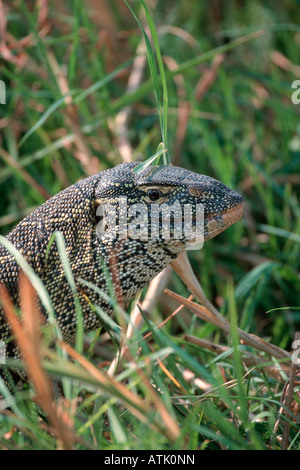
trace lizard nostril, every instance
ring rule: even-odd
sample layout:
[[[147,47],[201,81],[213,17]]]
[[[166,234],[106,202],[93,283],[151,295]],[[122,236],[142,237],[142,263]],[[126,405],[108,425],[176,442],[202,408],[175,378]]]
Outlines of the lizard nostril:
[[[189,193],[193,196],[194,196],[198,197],[202,195],[202,193],[199,189],[199,188],[192,186],[190,187],[189,188]]]

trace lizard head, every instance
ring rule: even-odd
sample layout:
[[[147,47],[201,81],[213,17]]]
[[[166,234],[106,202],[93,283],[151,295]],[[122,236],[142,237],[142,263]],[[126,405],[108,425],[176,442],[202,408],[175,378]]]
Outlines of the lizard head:
[[[95,200],[97,217],[100,224],[100,233],[104,238],[108,234],[122,238],[136,238],[142,240],[156,239],[169,244],[192,246],[196,242],[212,238],[240,219],[243,213],[244,201],[240,195],[220,182],[208,176],[198,174],[180,167],[170,165],[156,166],[149,166],[141,171],[134,171],[138,162],[119,165],[102,173],[101,179],[95,190]]]

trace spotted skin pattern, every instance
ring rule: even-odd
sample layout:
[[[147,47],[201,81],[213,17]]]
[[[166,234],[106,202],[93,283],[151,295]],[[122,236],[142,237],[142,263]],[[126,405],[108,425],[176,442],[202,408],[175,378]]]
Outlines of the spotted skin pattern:
[[[186,240],[166,239],[145,240],[104,237],[100,240],[96,231],[97,221],[96,214],[98,205],[110,203],[115,207],[118,217],[122,217],[120,210],[120,197],[127,197],[128,205],[138,203],[144,204],[149,212],[153,202],[149,199],[149,189],[159,189],[160,199],[155,202],[171,205],[178,201],[183,208],[183,204],[204,204],[205,215],[204,236],[205,240],[211,238],[225,229],[241,217],[244,203],[242,197],[221,183],[207,176],[194,173],[185,169],[169,165],[157,167],[151,166],[140,172],[133,172],[136,162],[122,164],[82,180],[55,195],[17,225],[7,237],[33,268],[42,281],[50,296],[63,337],[67,341],[72,341],[76,332],[76,317],[74,297],[66,278],[55,241],[49,246],[52,235],[55,231],[60,231],[64,237],[67,254],[75,281],[83,313],[85,333],[91,331],[100,326],[99,320],[89,302],[98,305],[112,316],[114,308],[95,291],[82,283],[81,278],[109,293],[108,282],[114,283],[117,300],[125,305],[133,297],[186,248]],[[15,259],[4,246],[0,244],[0,282],[6,286],[13,301],[18,306],[18,288],[19,268]],[[0,308],[0,340],[5,341],[11,336],[11,331]],[[18,357],[18,352],[12,340],[6,345],[7,356]]]

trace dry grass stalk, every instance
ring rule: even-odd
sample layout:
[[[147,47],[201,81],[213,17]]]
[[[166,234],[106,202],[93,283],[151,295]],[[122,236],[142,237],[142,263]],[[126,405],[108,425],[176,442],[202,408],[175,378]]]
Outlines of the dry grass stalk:
[[[246,367],[263,367],[265,373],[268,375],[273,377],[277,380],[282,381],[283,379],[281,372],[282,371],[287,375],[290,371],[290,367],[284,364],[280,364],[280,371],[276,365],[268,365],[265,360],[253,354],[248,351],[242,351],[242,360]],[[186,333],[183,338],[187,341],[201,347],[209,350],[219,355],[228,351],[231,347],[216,344],[212,342],[202,339],[193,336]]]
[[[121,360],[126,356],[128,349],[127,343],[133,335],[141,326],[143,320],[141,314],[140,309],[146,313],[150,313],[156,304],[159,297],[163,291],[168,281],[170,276],[171,269],[172,268],[168,267],[152,280],[150,284],[144,299],[140,306],[138,303],[137,303],[132,310],[129,323],[127,327],[123,343],[115,358],[112,361],[108,371],[108,375],[113,376],[116,372],[117,368],[120,364]]]
[[[115,133],[117,137],[116,141],[119,152],[124,163],[132,161],[132,156],[133,152],[129,137],[129,133],[128,128],[133,110],[132,106],[126,106],[116,115],[115,122]],[[132,93],[138,88],[141,82],[147,61],[146,50],[146,45],[143,39],[139,44],[136,50],[136,54],[129,77],[126,93]]]
[[[87,175],[93,175],[99,171],[99,160],[91,154],[89,146],[86,137],[81,129],[80,121],[77,109],[70,94],[65,98],[66,110],[65,116],[67,123],[71,129],[74,135],[76,150],[74,154],[81,163]],[[62,71],[55,57],[52,53],[48,53],[48,60],[57,81],[58,86],[62,95],[67,95],[70,91],[68,81],[66,76]]]
[[[23,179],[29,186],[34,188],[45,200],[49,199],[51,196],[47,191],[45,188],[35,181],[29,173],[21,166],[19,162],[12,157],[7,151],[2,148],[0,148],[0,157],[4,160],[7,165],[15,169],[21,175]]]
[[[118,396],[120,400],[124,402],[141,421],[146,422],[151,409],[151,405],[153,404],[159,413],[163,423],[164,423],[165,432],[169,439],[175,440],[178,437],[180,432],[177,424],[173,418],[172,418],[149,381],[148,380],[141,369],[137,368],[136,371],[146,387],[152,402],[142,400],[142,399],[129,390],[121,383],[101,371],[92,364],[69,345],[65,343],[61,342],[61,347],[73,358],[77,361],[94,377],[98,380],[102,388],[114,396]],[[159,425],[154,423],[155,427]]]
[[[119,395],[129,407],[140,420],[145,421],[145,412],[148,412],[147,405],[140,398],[130,391],[122,384],[118,382],[100,370],[68,344],[60,341],[60,346],[67,352],[69,356],[76,360],[83,368],[97,380],[103,389],[112,394],[117,391]]]
[[[191,108],[187,98],[187,93],[186,91],[184,78],[183,74],[175,74],[173,78],[176,86],[177,94],[178,105],[177,112],[177,126],[174,145],[173,156],[173,165],[180,165],[183,144],[185,137]],[[173,58],[169,56],[165,56],[164,61],[169,69],[174,72],[178,69],[178,64]]]
[[[171,262],[174,269],[194,295],[198,298],[202,306],[190,301],[175,293],[168,290],[167,289],[166,294],[184,305],[200,318],[214,324],[222,329],[227,334],[231,332],[231,325],[209,301],[206,297],[197,279],[192,270],[191,266],[187,257],[186,252],[183,252],[175,261]],[[270,355],[280,359],[287,359],[290,361],[291,357],[290,353],[272,344],[267,342],[255,335],[246,332],[237,327],[237,331],[243,344],[247,344],[255,348],[263,351]]]
[[[24,359],[27,373],[29,379],[33,385],[36,392],[35,400],[38,404],[46,413],[52,426],[51,431],[61,442],[64,449],[72,449],[73,436],[72,423],[72,419],[66,416],[62,409],[58,409],[54,400],[53,388],[48,376],[42,366],[41,358],[42,354],[42,339],[40,331],[41,319],[41,314],[37,305],[35,292],[27,277],[21,273],[20,276],[20,304],[22,307],[22,323],[18,318],[6,287],[2,285],[0,287],[0,298],[4,313],[15,337],[16,342]]]
[[[196,86],[195,95],[195,99],[199,102],[201,102],[206,94],[212,86],[216,79],[219,67],[220,67],[225,59],[225,54],[218,54],[212,59],[211,66],[206,68],[202,74],[201,77]]]
[[[209,383],[200,378],[195,376],[195,375],[191,370],[187,369],[185,369],[182,374],[183,377],[186,382],[191,383],[202,391],[204,392],[208,392],[212,389],[212,385]]]

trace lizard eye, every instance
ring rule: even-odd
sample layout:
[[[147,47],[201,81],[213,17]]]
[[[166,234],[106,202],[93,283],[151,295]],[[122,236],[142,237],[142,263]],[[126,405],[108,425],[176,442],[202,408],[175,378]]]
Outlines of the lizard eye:
[[[157,201],[161,196],[161,192],[157,189],[149,189],[147,193],[148,196],[151,201]]]

